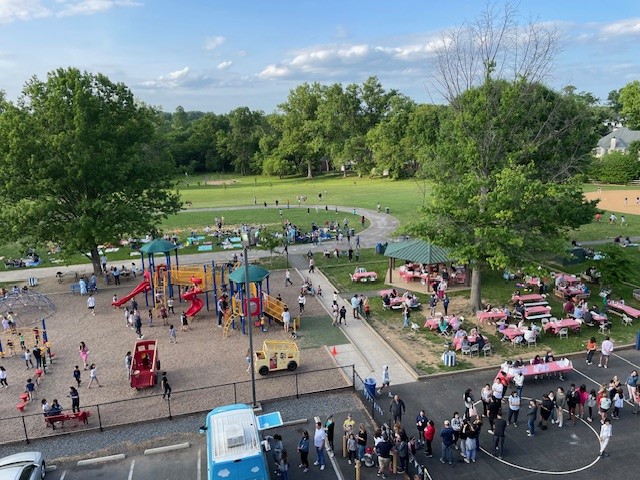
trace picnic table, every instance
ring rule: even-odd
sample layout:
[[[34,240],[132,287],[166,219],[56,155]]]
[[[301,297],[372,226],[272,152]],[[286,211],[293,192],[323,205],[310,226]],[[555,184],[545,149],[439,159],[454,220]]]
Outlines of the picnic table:
[[[558,287],[554,289],[554,295],[558,297],[563,299],[571,297],[575,297],[581,299],[586,299],[590,297],[590,292],[584,290],[580,288],[571,287],[570,285],[566,287]]]
[[[91,411],[82,411],[77,413],[62,413],[54,415],[48,415],[44,417],[46,424],[51,426],[55,431],[55,423],[61,423],[61,426],[64,427],[64,422],[74,420],[78,423],[88,424],[88,419],[91,415]]]
[[[500,333],[510,340],[512,340],[517,337],[520,336],[524,336],[524,330],[523,330],[519,328],[506,328],[502,330],[501,329]]]
[[[562,278],[561,282],[566,284],[569,285],[575,285],[581,283],[581,279],[580,278],[570,274],[566,274],[560,273],[562,274],[559,274]]]
[[[462,347],[462,342],[464,337],[454,337],[453,340],[453,344],[455,348],[455,350],[460,350]],[[470,344],[472,345],[476,343],[478,339],[479,334],[475,335],[468,335],[467,338],[468,339]],[[483,336],[481,337],[484,339],[485,343],[488,343],[488,338]]]
[[[622,316],[622,314],[626,314],[634,319],[640,318],[640,310],[637,309],[619,302],[612,301],[608,301],[607,304],[613,313],[618,314],[616,315]]]
[[[457,326],[461,323],[459,319],[454,315],[450,316],[440,317],[431,317],[427,318],[423,327],[424,328],[429,328],[430,330],[434,330],[438,329],[439,321],[440,323],[440,318],[444,318],[451,327],[455,330]]]
[[[501,371],[504,371],[508,380],[511,380],[519,370],[525,377],[527,377],[544,374],[559,373],[568,372],[573,370],[573,366],[571,361],[567,359],[561,359],[561,360],[533,365],[527,365],[520,367],[502,368]],[[496,377],[501,374],[499,371]]]
[[[517,303],[521,301],[525,304],[529,304],[539,302],[546,302],[544,296],[539,294],[532,293],[532,294],[517,295],[513,295],[511,299],[513,303]]]
[[[545,318],[551,318],[551,307],[547,305],[548,306],[537,306],[525,307],[525,311],[524,315],[525,319],[529,320],[533,320]]]
[[[607,315],[605,315],[597,313],[592,313],[592,317],[593,321],[600,323],[604,323],[608,322],[609,319],[608,319]]]
[[[377,272],[362,271],[361,273],[360,271],[353,274],[352,274],[351,278],[352,282],[372,282],[377,281]]]
[[[496,320],[502,320],[508,318],[505,312],[499,311],[492,311],[488,312],[484,311],[477,311],[477,318],[479,323],[483,323],[492,321]]]
[[[567,328],[575,331],[580,329],[582,323],[572,318],[566,318],[556,322],[550,322],[546,323],[543,327],[546,333],[551,330],[554,334],[558,334],[562,328]]]

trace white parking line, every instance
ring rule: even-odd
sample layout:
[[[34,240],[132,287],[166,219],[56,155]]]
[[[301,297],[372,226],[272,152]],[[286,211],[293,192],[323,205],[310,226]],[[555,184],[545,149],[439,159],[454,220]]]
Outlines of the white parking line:
[[[66,475],[67,471],[65,469],[59,479],[60,480],[64,480],[64,479]]]
[[[201,480],[202,474],[202,467],[201,465],[202,453],[201,449],[198,449],[197,460],[197,480]]]
[[[620,359],[634,367],[639,370],[640,370],[640,366],[639,366],[624,358],[619,355],[612,353],[612,355],[619,359]]]
[[[128,476],[128,480],[132,480],[134,471],[135,464],[135,460],[136,459],[132,460]]]
[[[601,384],[582,372],[574,368],[574,371],[578,373],[586,378],[595,384],[599,387]],[[633,407],[635,406],[634,403],[630,402],[629,400],[625,398],[624,401],[624,402]]]

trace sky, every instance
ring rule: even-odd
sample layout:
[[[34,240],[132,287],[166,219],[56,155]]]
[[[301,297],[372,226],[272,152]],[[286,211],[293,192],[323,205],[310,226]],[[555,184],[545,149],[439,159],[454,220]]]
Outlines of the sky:
[[[419,103],[441,103],[428,80],[432,50],[444,31],[476,18],[486,5],[483,0],[201,0],[0,0],[0,87],[13,102],[17,99],[26,81],[35,75],[43,81],[52,69],[71,67],[106,75],[113,81],[125,83],[140,100],[169,112],[181,105],[184,109],[225,113],[242,106],[271,113],[285,100],[291,89],[304,82],[361,84],[370,76],[377,76],[385,89],[396,89]],[[517,7],[522,17],[534,17],[544,24],[554,24],[562,36],[562,48],[547,83],[557,89],[570,84],[605,101],[609,92],[640,78],[640,0],[619,0],[611,4],[597,0],[520,0]]]

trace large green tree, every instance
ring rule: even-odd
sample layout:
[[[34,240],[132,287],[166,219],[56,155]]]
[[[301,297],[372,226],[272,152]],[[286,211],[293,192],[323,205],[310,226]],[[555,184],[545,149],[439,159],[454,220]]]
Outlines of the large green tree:
[[[158,127],[158,113],[137,101],[129,89],[122,83],[112,83],[105,75],[82,72],[74,68],[51,71],[44,82],[34,77],[27,82],[16,104],[2,100],[0,107],[0,195],[3,207],[0,214],[3,222],[2,235],[7,238],[57,242],[67,251],[77,251],[90,254],[96,275],[100,272],[99,245],[116,241],[124,236],[145,234],[153,230],[162,218],[180,209],[178,196],[169,192],[172,186],[170,178],[174,170],[168,150],[156,134]]]
[[[640,129],[640,81],[636,80],[624,86],[620,91],[620,94],[618,100],[621,105],[621,115],[624,120],[627,127],[631,129]]]
[[[577,175],[587,167],[591,147],[596,140],[592,118],[579,96],[554,92],[540,83],[550,69],[556,42],[555,33],[535,24],[527,24],[523,29],[511,4],[500,12],[494,4],[477,20],[447,34],[435,56],[435,86],[450,103],[442,121],[437,149],[425,168],[435,181],[432,202],[426,206],[422,216],[409,230],[440,245],[451,247],[454,257],[469,263],[472,269],[470,307],[474,310],[481,307],[482,272],[488,268],[500,268],[531,263],[538,252],[561,249],[563,239],[569,230],[589,221],[596,207],[584,199]]]

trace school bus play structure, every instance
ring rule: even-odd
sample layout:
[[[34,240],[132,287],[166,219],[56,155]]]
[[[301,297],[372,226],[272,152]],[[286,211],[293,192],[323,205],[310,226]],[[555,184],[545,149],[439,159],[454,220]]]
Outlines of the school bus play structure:
[[[132,360],[130,375],[130,386],[139,390],[143,388],[149,388],[153,387],[157,384],[158,372],[160,369],[160,361],[158,353],[158,344],[157,340],[139,340],[135,343]]]
[[[286,369],[290,371],[296,370],[300,363],[300,352],[298,346],[294,341],[282,340],[265,340],[263,344],[262,350],[256,352],[255,367],[256,371],[263,376],[268,374],[271,371],[282,370]]]

